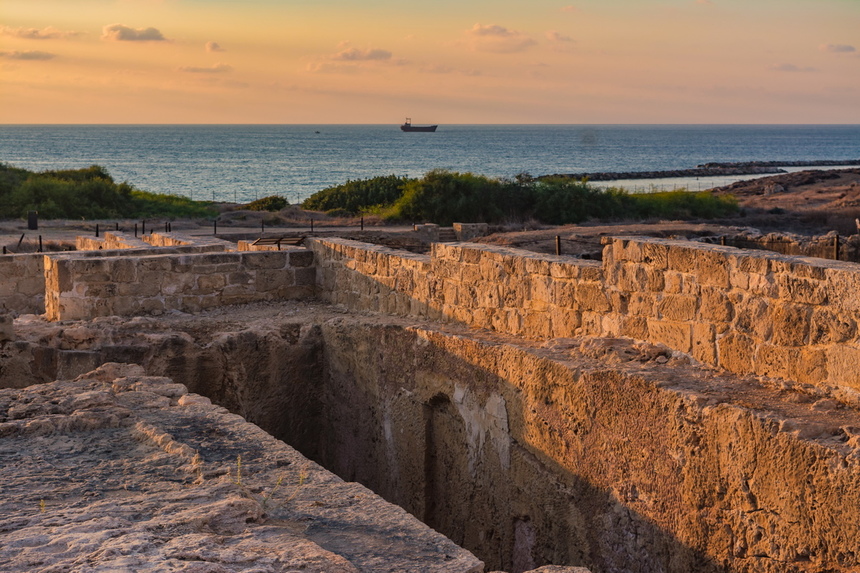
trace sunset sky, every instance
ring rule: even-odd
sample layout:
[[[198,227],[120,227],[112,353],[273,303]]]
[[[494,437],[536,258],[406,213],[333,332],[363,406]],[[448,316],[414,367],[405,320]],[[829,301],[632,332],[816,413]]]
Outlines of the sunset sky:
[[[860,124],[860,0],[423,0],[2,0],[0,7],[0,123],[398,123],[410,115],[415,123],[819,123]]]

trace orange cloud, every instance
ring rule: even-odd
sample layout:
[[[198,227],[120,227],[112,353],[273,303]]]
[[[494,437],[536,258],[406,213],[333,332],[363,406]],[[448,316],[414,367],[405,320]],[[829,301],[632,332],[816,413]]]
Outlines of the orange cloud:
[[[218,52],[222,52],[227,51],[216,42],[211,41],[206,43],[205,47],[206,51],[211,53]]]
[[[511,30],[499,25],[483,25],[476,23],[467,33],[471,39],[471,45],[473,50],[500,53],[511,53],[524,51],[537,43],[527,35],[515,30]]]
[[[198,67],[190,66],[177,68],[180,71],[190,73],[200,73],[204,74],[225,73],[232,71],[233,68],[229,65],[221,63],[218,63],[209,67]]]
[[[104,27],[102,38],[103,40],[118,41],[166,41],[166,39],[158,29],[152,27],[137,29],[126,26],[122,24],[112,24]]]
[[[831,53],[855,53],[856,51],[855,47],[851,45],[837,44],[822,44],[819,48],[820,51]]]
[[[64,31],[49,26],[41,30],[34,28],[22,28],[0,27],[0,34],[17,37],[17,38],[38,40],[66,38],[80,35],[80,32]]]
[[[381,49],[371,49],[363,50],[356,48],[348,48],[332,56],[331,59],[337,61],[379,61],[390,60],[392,57],[392,52]]]
[[[57,57],[56,54],[39,51],[14,51],[10,52],[0,52],[0,57],[17,60],[31,60],[40,61],[49,60]]]

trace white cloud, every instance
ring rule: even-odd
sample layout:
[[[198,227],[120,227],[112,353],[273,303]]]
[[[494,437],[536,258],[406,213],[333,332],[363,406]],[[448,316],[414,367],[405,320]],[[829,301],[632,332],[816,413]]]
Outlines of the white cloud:
[[[853,45],[837,44],[823,44],[819,46],[819,50],[824,52],[833,53],[856,53],[856,49]]]
[[[212,74],[221,73],[226,73],[232,71],[232,67],[226,64],[218,63],[209,67],[201,67],[187,66],[178,68],[179,71],[190,73]]]
[[[17,60],[33,60],[40,61],[49,60],[57,57],[56,54],[40,51],[13,51],[9,52],[0,52],[0,57]]]
[[[71,37],[80,35],[80,32],[66,31],[62,31],[50,26],[43,29],[31,28],[22,28],[0,27],[0,34],[5,35],[12,36],[24,39],[42,40],[49,39],[58,39]]]
[[[223,52],[227,50],[223,48],[216,42],[211,41],[206,43],[205,47],[206,51],[211,53],[218,52]]]
[[[120,41],[166,41],[166,39],[158,29],[150,27],[137,29],[126,26],[122,24],[112,24],[104,27],[102,38],[103,40]]]
[[[770,70],[774,71],[783,72],[811,72],[818,71],[814,68],[810,67],[800,67],[793,64],[787,63],[781,64],[775,64],[770,67]]]
[[[515,30],[511,30],[499,25],[483,25],[476,23],[467,33],[471,39],[471,46],[473,50],[500,53],[511,53],[524,51],[537,43],[527,35]]]

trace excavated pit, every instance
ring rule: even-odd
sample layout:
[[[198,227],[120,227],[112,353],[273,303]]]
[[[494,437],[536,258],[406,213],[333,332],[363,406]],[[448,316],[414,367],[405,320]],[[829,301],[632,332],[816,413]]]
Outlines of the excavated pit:
[[[0,377],[7,387],[73,376],[106,361],[141,363],[150,375],[165,375],[253,422],[346,480],[360,482],[476,554],[490,570],[525,571],[544,564],[581,565],[596,571],[819,571],[857,559],[844,549],[846,539],[857,538],[858,468],[851,428],[860,427],[858,413],[788,388],[775,388],[697,368],[664,349],[623,340],[564,340],[544,345],[487,333],[371,315],[347,315],[323,305],[289,303],[240,307],[201,314],[52,324],[33,319],[19,321],[20,340],[3,348]]]

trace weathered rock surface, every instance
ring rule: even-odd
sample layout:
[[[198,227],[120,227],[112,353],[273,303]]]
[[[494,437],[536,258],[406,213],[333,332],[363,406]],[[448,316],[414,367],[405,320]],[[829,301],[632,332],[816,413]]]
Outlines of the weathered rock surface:
[[[341,573],[361,571],[483,571],[480,560],[357,483],[346,483],[258,428],[167,378],[146,376],[140,366],[108,364],[73,381],[60,381],[22,389],[0,390],[0,571],[52,571],[100,572],[117,571],[179,571],[200,573],[314,571]]]

